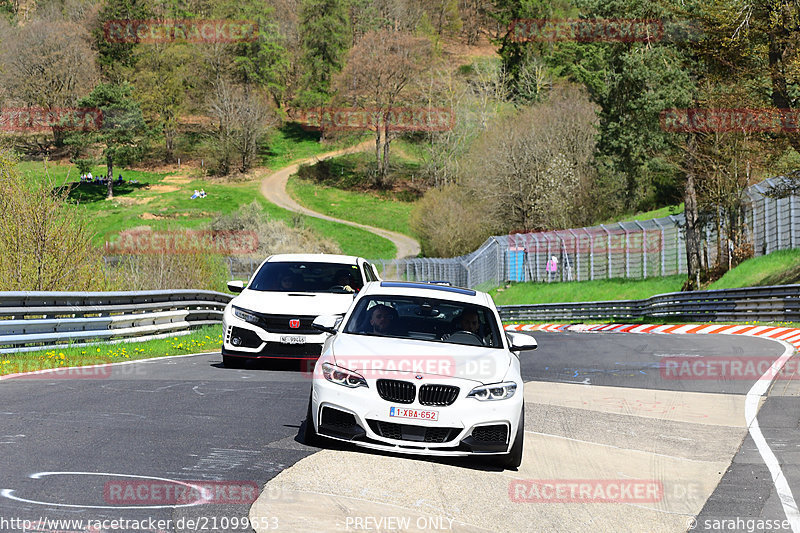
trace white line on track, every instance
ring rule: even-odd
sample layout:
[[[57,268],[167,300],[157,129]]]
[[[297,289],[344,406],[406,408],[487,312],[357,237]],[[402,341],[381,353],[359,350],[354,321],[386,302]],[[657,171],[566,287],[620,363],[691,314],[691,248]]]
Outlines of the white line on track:
[[[783,341],[777,341],[784,345],[785,351],[772,365],[770,369],[759,379],[747,393],[745,404],[745,417],[749,432],[769,470],[784,511],[794,533],[800,533],[800,512],[786,478],[783,473],[779,462],[766,441],[760,429],[757,418],[760,399],[767,391],[772,382],[788,360],[794,354],[795,348],[791,345]],[[767,379],[771,372],[772,377]]]

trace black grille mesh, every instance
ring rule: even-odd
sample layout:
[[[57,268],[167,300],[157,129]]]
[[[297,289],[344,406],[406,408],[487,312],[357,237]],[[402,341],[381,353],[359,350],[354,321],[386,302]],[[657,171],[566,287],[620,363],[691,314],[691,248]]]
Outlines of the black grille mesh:
[[[377,389],[381,398],[390,402],[405,404],[410,404],[415,400],[416,386],[412,383],[398,380],[380,379],[377,382]]]
[[[419,398],[420,404],[430,406],[448,406],[454,403],[458,395],[460,389],[458,387],[445,385],[433,385],[427,384],[420,387]]]
[[[328,407],[324,407],[322,411],[321,420],[322,425],[345,428],[349,428],[356,425],[356,420],[353,414]]]
[[[366,420],[373,432],[383,437],[399,440],[433,443],[442,443],[451,441],[462,431],[458,428],[438,427],[428,427],[404,424],[400,424],[374,420]]]
[[[262,341],[255,332],[245,329],[237,327],[232,327],[231,329],[230,336],[231,340],[235,338],[239,339],[239,344],[234,344],[234,348],[240,347],[257,348],[262,345]]]
[[[507,442],[508,428],[505,424],[501,425],[480,426],[473,429],[472,434],[473,438],[477,441],[484,442],[500,442],[504,443]]]

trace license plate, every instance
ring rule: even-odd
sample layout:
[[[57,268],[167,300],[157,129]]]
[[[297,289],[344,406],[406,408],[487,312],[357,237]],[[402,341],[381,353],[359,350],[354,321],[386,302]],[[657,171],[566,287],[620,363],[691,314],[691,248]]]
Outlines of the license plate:
[[[396,407],[392,407],[391,406],[389,416],[392,417],[436,421],[438,420],[438,411],[403,408]]]
[[[305,344],[306,340],[305,336],[300,336],[284,335],[280,337],[280,342],[284,344]]]

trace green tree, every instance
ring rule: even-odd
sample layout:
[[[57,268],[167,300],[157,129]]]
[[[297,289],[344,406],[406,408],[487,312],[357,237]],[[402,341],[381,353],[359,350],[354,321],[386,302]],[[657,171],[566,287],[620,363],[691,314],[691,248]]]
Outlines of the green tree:
[[[221,7],[223,15],[255,22],[258,26],[258,34],[256,39],[234,43],[232,51],[235,79],[246,85],[254,85],[264,88],[271,94],[276,106],[281,107],[285,97],[290,67],[290,57],[285,45],[284,38],[274,20],[272,8],[263,2],[248,2],[243,5],[239,4],[231,8]]]
[[[77,132],[71,135],[71,143],[80,150],[86,148],[91,144],[100,143],[103,147],[103,156],[106,162],[107,170],[108,189],[107,198],[113,198],[113,172],[114,164],[128,164],[140,158],[148,142],[148,131],[139,105],[131,96],[134,87],[126,83],[120,85],[101,83],[96,86],[89,95],[79,102],[79,106],[101,110],[103,119],[99,129],[88,132]]]
[[[562,19],[575,14],[575,9],[563,0],[552,2],[545,0],[494,0],[494,8],[490,14],[497,25],[504,29],[497,38],[490,39],[493,44],[497,45],[507,76],[506,80],[510,94],[515,97],[519,95],[520,91],[519,86],[526,63],[530,61],[532,57],[542,57],[555,46],[551,43],[532,41],[523,41],[516,39],[511,30],[513,23],[533,19]]]
[[[134,40],[117,38],[110,29],[110,25],[124,21],[153,19],[154,15],[149,0],[105,0],[98,14],[97,20],[92,30],[94,45],[98,53],[97,62],[104,76],[113,81],[118,82],[124,79],[125,70],[134,66],[135,60],[134,50],[138,43]]]
[[[178,120],[182,112],[186,110],[188,97],[194,85],[192,66],[193,47],[185,43],[171,43],[167,44],[153,44],[136,51],[136,72],[133,78],[137,88],[135,96],[140,105],[145,119],[150,127],[163,135],[164,143],[164,160],[168,163],[175,161],[175,142],[178,132]]]
[[[322,106],[329,101],[333,93],[332,86],[333,77],[342,70],[351,40],[351,33],[347,2],[343,0],[303,0],[300,12],[300,33],[302,49],[302,63],[304,67],[304,73],[301,83],[302,89],[296,100],[297,105],[304,107]]]

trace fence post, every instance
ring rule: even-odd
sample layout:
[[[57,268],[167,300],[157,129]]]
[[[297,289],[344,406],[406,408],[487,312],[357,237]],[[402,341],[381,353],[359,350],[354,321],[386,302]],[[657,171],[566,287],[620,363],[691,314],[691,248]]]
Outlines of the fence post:
[[[606,225],[600,224],[600,227],[606,232],[607,236],[607,279],[611,279],[612,275],[611,247],[611,234],[605,226]]]
[[[676,230],[676,264],[677,274],[681,274],[681,256],[682,256],[680,243],[681,239],[681,230],[679,222],[676,219],[676,215],[669,215],[669,219],[672,221],[675,226]]]
[[[795,227],[795,196],[793,193],[789,198],[789,221],[790,243],[790,248],[797,246],[796,239],[797,235]]]
[[[660,276],[663,277],[665,272],[665,231],[663,226],[657,219],[653,219],[653,221],[660,230],[660,259],[661,257],[660,266]]]
[[[572,229],[568,229],[569,233],[573,236],[575,247],[575,263],[576,277],[576,281],[581,281],[580,272],[580,257],[578,237],[577,236]]]
[[[763,230],[764,239],[762,245],[762,249],[764,254],[770,253],[770,244],[769,233],[770,229],[769,218],[769,210],[768,199],[764,192],[763,188],[759,185],[753,185],[754,189],[761,195],[762,205],[764,211],[763,216],[764,232]],[[754,255],[760,255],[759,253]]]
[[[535,233],[530,233],[535,242],[535,257],[534,261],[535,265],[535,280],[537,283],[540,279],[539,270],[539,253],[540,255],[539,246],[539,242],[538,238]]]
[[[642,279],[647,278],[647,261],[646,238],[647,234],[645,229],[642,224],[637,221],[633,221],[642,231]]]
[[[594,242],[593,237],[591,233],[588,229],[584,227],[583,229],[586,233],[589,238],[590,242],[589,250],[590,276],[590,280],[594,280]]]
[[[630,266],[630,256],[629,251],[630,253],[629,231],[621,224],[623,223],[618,223],[619,227],[624,231],[625,235],[625,275],[626,279],[630,278],[630,272],[629,274]]]

